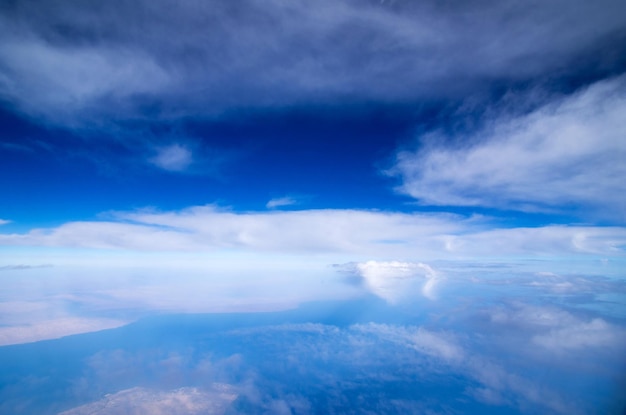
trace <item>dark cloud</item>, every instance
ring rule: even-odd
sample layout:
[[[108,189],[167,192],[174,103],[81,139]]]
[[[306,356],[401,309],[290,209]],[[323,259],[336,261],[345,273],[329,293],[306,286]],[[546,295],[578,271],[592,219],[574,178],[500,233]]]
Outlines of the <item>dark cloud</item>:
[[[559,0],[538,2],[496,1],[452,2],[365,2],[347,1],[294,2],[249,0],[178,3],[169,0],[132,2],[114,1],[97,4],[69,0],[44,2],[26,1],[3,3],[0,51],[0,89],[4,101],[20,111],[70,126],[110,119],[126,119],[157,115],[169,119],[185,116],[214,115],[230,109],[349,102],[408,102],[456,97],[484,89],[488,82],[516,83],[541,79],[598,77],[621,69],[626,29],[626,6],[618,0],[573,3]]]

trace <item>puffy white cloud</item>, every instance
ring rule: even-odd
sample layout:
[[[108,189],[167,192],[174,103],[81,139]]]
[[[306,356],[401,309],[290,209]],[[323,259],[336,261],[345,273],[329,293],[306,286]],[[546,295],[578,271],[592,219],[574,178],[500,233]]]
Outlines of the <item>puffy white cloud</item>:
[[[626,210],[626,163],[626,87],[626,78],[622,77],[597,83],[580,92],[539,108],[529,114],[512,118],[502,116],[487,124],[483,129],[468,136],[456,137],[462,144],[451,146],[427,145],[415,152],[407,151],[399,152],[396,165],[392,170],[403,179],[401,191],[418,199],[420,203],[434,205],[483,206],[526,211],[568,211],[585,208],[605,218],[625,220],[623,214]]]
[[[415,295],[415,283],[419,287],[418,289],[424,297],[431,299],[435,299],[435,290],[436,286],[441,279],[437,272],[428,265],[421,263],[413,263],[393,261],[388,262],[374,261],[367,261],[367,262],[352,264],[347,264],[340,266],[340,269],[355,274],[361,278],[367,288],[376,295],[392,303],[395,303],[404,299],[409,299]]]
[[[172,145],[157,149],[157,154],[149,160],[154,165],[165,170],[176,172],[184,171],[186,169],[193,163],[193,153],[187,148],[178,144],[174,144]]]

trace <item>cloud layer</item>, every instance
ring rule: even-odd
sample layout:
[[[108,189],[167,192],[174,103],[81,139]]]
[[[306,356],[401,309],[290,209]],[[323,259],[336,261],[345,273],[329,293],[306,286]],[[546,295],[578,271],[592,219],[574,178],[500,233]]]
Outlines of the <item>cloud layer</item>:
[[[577,254],[621,256],[626,239],[626,229],[617,227],[569,226],[548,226],[532,228],[498,228],[487,218],[469,217],[447,214],[410,214],[355,210],[309,210],[235,213],[210,206],[199,206],[178,211],[164,212],[137,211],[115,214],[113,221],[71,222],[49,229],[36,229],[24,234],[0,234],[0,244],[16,246],[36,246],[157,251],[200,251],[224,249],[257,252],[291,253],[350,254],[375,259],[456,258],[472,255],[492,256],[526,254],[557,255],[573,253]]]
[[[626,103],[626,78],[622,77],[597,83],[578,93],[543,106],[526,115],[511,118],[503,115],[491,121],[481,130],[466,136],[454,137],[455,146],[445,145],[451,140],[442,133],[431,133],[430,142],[416,152],[406,151],[399,153],[394,171],[403,181],[400,190],[427,205],[482,206],[525,211],[565,211],[590,210],[592,216],[621,221],[626,220],[626,186],[623,179],[626,175]]]
[[[545,76],[556,69],[563,74],[586,68],[592,74],[613,69],[623,48],[620,35],[626,25],[624,2],[609,0],[591,3],[554,0],[521,4],[515,1],[477,1],[442,5],[438,2],[319,1],[313,5],[301,0],[291,2],[246,0],[213,2],[210,6],[196,2],[177,3],[170,0],[132,2],[110,1],[94,7],[71,1],[43,5],[35,1],[14,2],[1,6],[0,89],[2,96],[23,112],[70,126],[106,118],[127,119],[159,114],[165,118],[222,112],[226,109],[356,100],[397,102],[444,97],[479,91],[490,81],[522,81]]]

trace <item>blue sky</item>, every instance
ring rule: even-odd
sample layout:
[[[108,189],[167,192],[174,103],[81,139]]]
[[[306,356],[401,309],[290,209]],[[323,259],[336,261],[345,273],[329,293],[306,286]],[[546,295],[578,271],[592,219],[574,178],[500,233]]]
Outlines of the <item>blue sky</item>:
[[[492,321],[523,326],[531,344],[551,350],[615,349],[624,339],[624,264],[626,241],[626,7],[622,1],[475,1],[459,2],[383,0],[259,1],[110,1],[95,5],[73,0],[43,1],[19,0],[0,4],[0,325],[0,345],[15,344],[120,326],[154,313],[284,310],[312,300],[344,300],[373,294],[393,306],[414,302],[452,312],[461,297],[476,302],[507,298],[500,313],[468,306],[467,313],[490,313]],[[550,321],[523,320],[523,310],[537,310]],[[469,318],[455,323],[464,330],[478,322]]]

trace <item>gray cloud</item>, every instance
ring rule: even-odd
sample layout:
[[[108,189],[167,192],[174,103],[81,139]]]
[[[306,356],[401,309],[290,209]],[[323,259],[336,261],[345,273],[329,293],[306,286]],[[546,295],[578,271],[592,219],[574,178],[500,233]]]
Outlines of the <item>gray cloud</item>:
[[[172,119],[181,116],[216,114],[233,108],[318,103],[335,103],[348,100],[400,102],[456,96],[481,90],[488,81],[525,81],[557,71],[562,75],[578,72],[583,61],[597,62],[591,73],[614,70],[623,45],[626,11],[623,2],[612,0],[573,3],[562,0],[522,3],[515,1],[477,1],[458,4],[434,2],[320,1],[314,4],[300,0],[292,2],[248,0],[180,3],[169,0],[132,2],[112,1],[96,5],[68,0],[51,2],[19,1],[2,6],[0,53],[0,92],[5,100],[28,114],[66,125],[158,115]]]

